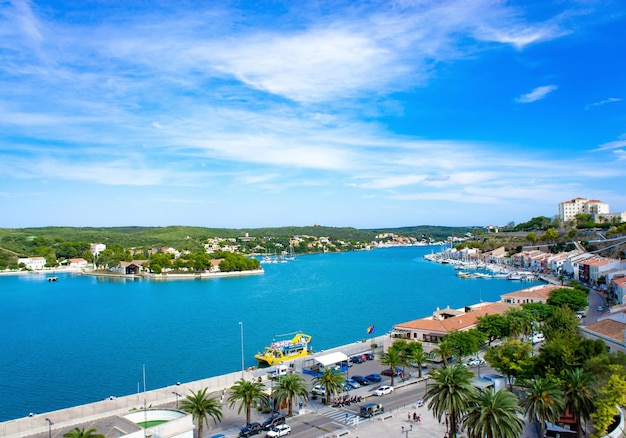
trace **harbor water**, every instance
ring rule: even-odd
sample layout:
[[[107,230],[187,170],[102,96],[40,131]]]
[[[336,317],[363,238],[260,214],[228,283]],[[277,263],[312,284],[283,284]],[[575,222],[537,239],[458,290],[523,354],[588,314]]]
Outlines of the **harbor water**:
[[[397,247],[365,251],[301,256],[287,263],[262,265],[266,272],[262,275],[204,280],[158,281],[113,279],[57,273],[58,281],[48,283],[46,274],[0,276],[0,421],[134,393],[240,370],[243,358],[245,368],[257,365],[254,355],[278,336],[300,330],[312,336],[313,349],[318,351],[370,337],[366,329],[374,324],[374,335],[385,334],[395,324],[430,315],[436,308],[459,307],[483,301],[498,301],[501,294],[536,285],[497,279],[459,279],[452,267],[427,261],[422,257],[439,247]]]

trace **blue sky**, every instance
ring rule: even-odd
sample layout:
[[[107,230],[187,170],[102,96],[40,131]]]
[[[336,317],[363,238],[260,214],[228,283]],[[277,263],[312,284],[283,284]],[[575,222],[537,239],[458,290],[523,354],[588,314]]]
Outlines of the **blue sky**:
[[[556,214],[558,202],[581,196],[609,203],[612,212],[626,211],[626,10],[621,1],[503,1],[469,0],[339,2],[335,1],[122,2],[94,1],[73,2],[12,0],[0,2],[0,179],[1,227],[47,226],[192,225],[235,228],[316,224],[365,228],[419,225],[500,225]]]

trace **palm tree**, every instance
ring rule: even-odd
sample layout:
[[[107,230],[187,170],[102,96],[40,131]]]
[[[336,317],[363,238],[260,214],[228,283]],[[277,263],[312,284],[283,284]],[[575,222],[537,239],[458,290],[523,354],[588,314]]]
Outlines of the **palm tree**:
[[[80,429],[78,427],[64,434],[64,438],[105,438],[104,435],[95,433],[96,429],[94,428],[86,430],[86,432],[84,428]]]
[[[319,376],[317,376],[313,379],[315,384],[319,384],[325,388],[325,397],[326,403],[330,403],[330,396],[331,392],[335,397],[343,384],[345,379],[343,374],[335,373],[333,369],[327,368],[329,369],[325,369],[324,373]]]
[[[506,312],[506,317],[509,323],[510,331],[511,335],[516,337],[520,335],[526,336],[531,335],[534,322],[532,313],[523,309],[513,309]]]
[[[441,357],[443,364],[443,368],[446,368],[448,359],[452,356],[453,348],[451,344],[444,340],[438,343],[438,347],[434,348],[431,353],[437,357]]]
[[[584,372],[581,368],[577,368],[565,372],[562,382],[564,394],[565,410],[570,413],[576,421],[576,430],[578,438],[582,438],[582,422],[589,420],[594,407],[591,390],[591,386],[593,377],[590,373]]]
[[[527,418],[533,422],[539,423],[540,427],[540,432],[539,436],[544,436],[545,422],[549,421],[553,422],[559,418],[560,414],[563,410],[564,403],[563,398],[563,394],[558,384],[551,380],[539,377],[534,380],[529,387],[529,391],[526,397],[521,400],[520,404]]]
[[[273,397],[275,396],[281,406],[283,401],[287,401],[288,405],[288,415],[292,417],[293,411],[293,399],[308,400],[308,391],[305,379],[299,375],[293,373],[282,377],[278,387],[274,389]]]
[[[468,407],[468,402],[475,390],[470,383],[473,375],[467,368],[460,364],[456,364],[445,368],[436,369],[431,376],[435,383],[431,385],[425,395],[425,400],[428,404],[428,407],[438,419],[440,422],[447,413],[449,424],[449,436],[452,438],[456,437],[458,420]]]
[[[194,420],[197,421],[198,427],[198,437],[202,438],[203,434],[203,427],[205,423],[209,428],[209,418],[212,418],[216,425],[223,417],[221,404],[217,398],[209,397],[207,395],[207,387],[196,392],[191,391],[191,394],[181,401],[180,406],[181,410],[191,414]]]
[[[514,394],[502,389],[494,392],[493,388],[489,388],[484,391],[476,391],[470,399],[470,404],[465,414],[465,418],[463,424],[466,428],[470,437],[482,438],[516,438],[522,435],[524,428],[524,421],[518,417],[520,410],[517,400]]]
[[[391,373],[391,378],[390,385],[393,386],[394,384],[394,375],[396,372],[396,368],[400,365],[406,363],[406,360],[400,350],[392,347],[388,349],[387,353],[382,354],[380,360],[381,364],[385,365],[390,367]]]
[[[430,357],[428,353],[424,352],[422,349],[418,349],[420,350],[413,351],[409,357],[410,361],[417,364],[418,366],[418,377],[421,378],[422,376],[422,365],[426,363]]]
[[[248,382],[242,378],[235,383],[231,388],[231,392],[228,398],[229,407],[231,408],[239,401],[241,401],[238,411],[239,415],[245,406],[246,412],[246,424],[251,424],[251,408],[268,401],[268,396],[264,391],[265,387],[263,383],[256,381]]]

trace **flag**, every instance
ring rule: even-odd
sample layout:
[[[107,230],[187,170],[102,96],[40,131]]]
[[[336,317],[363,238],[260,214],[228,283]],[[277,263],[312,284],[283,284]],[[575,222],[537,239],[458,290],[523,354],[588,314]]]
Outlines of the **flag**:
[[[367,328],[367,333],[370,334],[374,332],[374,326],[373,324],[371,325]]]

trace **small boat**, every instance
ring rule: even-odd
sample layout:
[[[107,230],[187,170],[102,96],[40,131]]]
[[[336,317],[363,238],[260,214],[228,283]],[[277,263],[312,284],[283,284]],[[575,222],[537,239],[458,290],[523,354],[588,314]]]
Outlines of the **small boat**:
[[[296,332],[292,339],[289,339],[274,341],[267,347],[265,347],[264,351],[256,354],[255,357],[259,362],[261,364],[265,364],[272,366],[287,361],[306,356],[312,353],[309,347],[311,336],[300,332]],[[281,336],[288,336],[286,335],[278,335]]]

